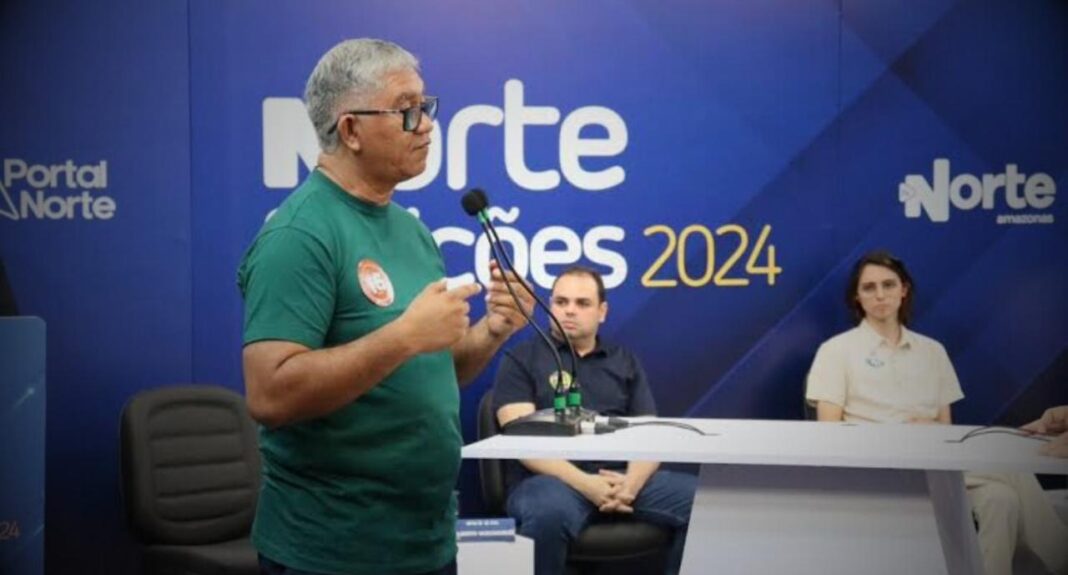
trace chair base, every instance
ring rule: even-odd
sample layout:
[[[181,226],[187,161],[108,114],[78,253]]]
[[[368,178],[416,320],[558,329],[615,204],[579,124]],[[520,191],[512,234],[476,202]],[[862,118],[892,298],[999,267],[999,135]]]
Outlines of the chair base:
[[[150,545],[145,547],[143,555],[144,575],[259,575],[258,553],[248,538],[213,544],[181,546],[175,545]]]
[[[628,520],[609,520],[591,524],[585,528],[570,546],[568,555],[569,561],[583,562],[604,561],[625,561],[655,554],[666,548],[670,542],[671,532],[666,528],[644,522]]]
[[[566,575],[656,575],[665,572],[667,558],[662,550],[643,557],[621,561],[583,562],[569,562],[565,570]]]

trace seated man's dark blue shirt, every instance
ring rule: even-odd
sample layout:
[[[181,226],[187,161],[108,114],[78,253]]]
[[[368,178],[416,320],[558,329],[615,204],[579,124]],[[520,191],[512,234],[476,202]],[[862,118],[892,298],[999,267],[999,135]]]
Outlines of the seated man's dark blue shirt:
[[[637,416],[656,415],[656,407],[644,370],[633,354],[619,346],[604,342],[599,338],[593,351],[580,358],[577,372],[582,392],[583,407],[607,416]],[[557,369],[554,357],[549,348],[540,340],[530,339],[519,344],[504,354],[499,365],[494,386],[492,403],[494,416],[502,406],[515,403],[535,403],[535,409],[552,408],[554,392],[550,379]],[[505,461],[505,483],[508,491],[533,474],[516,460]],[[595,472],[599,469],[625,469],[626,462],[572,462],[586,472]],[[554,341],[563,360],[565,370],[571,370],[570,354],[565,343]]]

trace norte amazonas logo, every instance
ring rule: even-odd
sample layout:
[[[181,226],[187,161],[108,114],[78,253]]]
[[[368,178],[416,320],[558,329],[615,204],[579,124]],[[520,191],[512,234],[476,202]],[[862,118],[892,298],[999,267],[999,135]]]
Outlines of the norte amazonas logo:
[[[920,218],[924,213],[931,222],[939,223],[948,222],[953,211],[968,211],[979,209],[986,211],[998,211],[995,221],[999,224],[1054,224],[1054,215],[1049,211],[1056,199],[1056,182],[1047,172],[1022,173],[1016,164],[1008,163],[1001,173],[953,173],[949,158],[934,159],[930,181],[923,174],[908,174],[899,185],[898,194],[907,218]]]

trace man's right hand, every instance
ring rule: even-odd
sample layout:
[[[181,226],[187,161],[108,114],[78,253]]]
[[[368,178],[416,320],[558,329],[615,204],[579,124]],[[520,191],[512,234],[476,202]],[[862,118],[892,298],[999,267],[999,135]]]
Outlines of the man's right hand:
[[[605,469],[600,469],[599,475],[608,479],[615,488],[611,501],[598,509],[604,513],[633,513],[633,504],[639,490],[634,490],[628,482],[627,475],[613,470]]]
[[[434,352],[452,346],[465,335],[470,323],[469,315],[470,307],[466,300],[481,291],[481,286],[477,282],[446,290],[446,279],[430,283],[411,303],[398,320],[403,323],[408,339],[418,353]]]
[[[608,477],[596,474],[592,474],[586,473],[581,483],[578,487],[579,492],[599,509],[614,502],[616,493],[619,489],[618,482],[614,482]]]

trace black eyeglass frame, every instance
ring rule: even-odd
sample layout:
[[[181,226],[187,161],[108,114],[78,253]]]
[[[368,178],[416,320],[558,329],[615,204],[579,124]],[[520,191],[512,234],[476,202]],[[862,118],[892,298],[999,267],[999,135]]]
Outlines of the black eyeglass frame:
[[[414,132],[418,127],[424,114],[433,122],[436,117],[438,109],[438,97],[428,96],[421,103],[402,109],[355,110],[349,110],[342,113],[327,134],[333,134],[337,129],[343,116],[348,115],[371,115],[394,114],[403,114],[402,129],[406,132]]]

